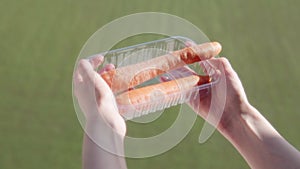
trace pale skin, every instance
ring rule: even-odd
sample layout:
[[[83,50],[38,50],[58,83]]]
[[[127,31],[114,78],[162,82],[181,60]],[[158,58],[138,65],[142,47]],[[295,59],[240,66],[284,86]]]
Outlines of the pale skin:
[[[127,168],[125,160],[122,156],[124,150],[123,149],[124,139],[126,132],[126,124],[122,117],[120,116],[116,107],[114,97],[109,87],[94,69],[103,62],[103,57],[97,57],[89,61],[84,59],[79,62],[77,66],[77,70],[75,71],[73,80],[74,88],[74,93],[78,101],[80,107],[84,113],[86,120],[85,131],[83,145],[82,164],[84,169],[123,169]],[[104,138],[104,140],[110,143],[110,150],[115,152],[121,156],[119,156],[108,152],[96,144],[97,138]],[[108,65],[105,69],[115,68],[112,65]]]
[[[259,112],[248,101],[241,82],[238,77],[237,73],[235,72],[226,58],[205,58],[210,60],[211,64],[218,68],[222,67],[222,70],[225,75],[226,79],[227,90],[225,107],[220,121],[217,125],[217,129],[238,151],[243,157],[250,167],[256,169],[293,169],[300,168],[300,152],[285,140]],[[112,144],[111,148],[121,156],[112,154],[104,150],[94,143],[90,137],[85,133],[83,147],[83,168],[88,169],[105,169],[109,168],[116,169],[122,169],[127,168],[125,160],[122,156],[123,152],[123,143],[126,132],[126,124],[115,105],[115,99],[110,89],[106,83],[94,69],[102,63],[103,57],[100,56],[90,60],[81,60],[74,75],[74,89],[78,102],[86,117],[86,132],[91,133],[92,137],[106,138]],[[206,119],[210,104],[211,95],[207,94],[203,99],[201,96],[201,102],[198,100],[191,100],[189,104],[197,114]],[[106,65],[101,73],[109,70],[114,69],[114,65]],[[95,97],[94,92],[98,93]],[[97,120],[93,120],[97,116]]]

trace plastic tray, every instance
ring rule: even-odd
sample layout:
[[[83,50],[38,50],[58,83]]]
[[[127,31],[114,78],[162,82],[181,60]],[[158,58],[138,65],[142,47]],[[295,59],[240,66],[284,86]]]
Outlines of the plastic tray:
[[[117,68],[134,64],[145,61],[149,59],[163,55],[168,54],[173,51],[178,50],[185,48],[188,44],[194,43],[192,40],[184,37],[177,36],[158,40],[118,49],[105,52],[101,53],[104,57],[104,64],[98,69],[101,69],[104,65],[109,63],[114,64]],[[151,101],[139,104],[133,105],[117,105],[120,112],[126,119],[130,119],[144,115],[149,113],[154,112],[176,105],[184,103],[192,99],[199,98],[199,91],[206,89],[218,82],[218,78],[215,73],[215,69],[210,66],[209,62],[205,61],[201,61],[201,67],[199,62],[194,64],[186,65],[191,69],[198,74],[203,75],[205,70],[206,74],[212,78],[211,82],[203,85],[197,86],[191,89],[187,90],[183,89],[176,93],[174,93],[162,98],[155,98],[151,99]],[[184,77],[185,76],[190,75],[190,71],[174,70],[170,70],[161,76],[168,76],[172,78]],[[160,83],[160,76],[152,79],[137,86],[138,87],[146,86],[151,84]],[[115,95],[119,95],[116,92]]]

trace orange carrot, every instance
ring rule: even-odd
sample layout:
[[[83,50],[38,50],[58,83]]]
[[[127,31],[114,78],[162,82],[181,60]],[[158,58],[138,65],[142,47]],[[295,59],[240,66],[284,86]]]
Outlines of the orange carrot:
[[[161,56],[139,63],[118,68],[101,74],[102,77],[107,83],[111,88],[114,93],[127,90],[142,83],[166,72],[184,66],[184,65],[194,63],[203,60],[211,58],[219,54],[221,50],[221,45],[217,42],[209,42],[211,43],[206,43],[195,46],[187,47],[183,49]]]
[[[189,76],[173,80],[161,83],[148,86],[128,91],[116,96],[116,100],[119,105],[133,105],[146,103],[152,100],[156,100],[160,98],[164,98],[167,99],[166,97],[167,95],[179,92],[183,90],[185,91],[190,89],[195,86],[207,83],[209,83],[212,79],[208,76],[192,75],[190,76]]]

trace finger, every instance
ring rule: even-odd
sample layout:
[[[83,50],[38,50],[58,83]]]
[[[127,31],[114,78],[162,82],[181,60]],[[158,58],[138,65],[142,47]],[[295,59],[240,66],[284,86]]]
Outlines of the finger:
[[[91,65],[87,59],[81,59],[77,64],[75,73],[74,74],[74,81],[78,82],[82,82],[86,79],[87,75],[86,72],[89,68],[90,66],[91,68]]]
[[[235,72],[231,65],[229,61],[226,57],[221,57],[217,59],[220,61],[226,72],[232,73],[236,73]]]
[[[98,106],[102,107],[101,104],[106,104],[105,109],[99,109],[99,113],[110,126],[114,128],[113,126],[120,126],[118,127],[117,128],[117,132],[122,135],[125,135],[126,131],[126,126],[122,117],[119,113],[119,111],[117,105],[115,101],[114,95],[107,83],[104,80],[100,75],[100,74],[94,71],[93,72],[93,76],[91,73],[91,77],[93,77],[95,92],[96,99]]]
[[[102,96],[107,94],[110,89],[106,82],[101,78],[99,74],[95,71],[94,70],[90,63],[86,60],[85,59],[81,61],[80,60],[79,67],[80,67],[82,72],[82,76],[84,77],[84,81],[89,82],[93,83],[92,84],[100,94],[102,98]],[[113,68],[114,66],[109,65],[107,69]]]
[[[187,103],[196,113],[203,117],[205,117],[206,116],[205,113],[210,106],[211,98],[211,88],[209,87],[210,88],[199,90],[201,91],[196,91],[193,93],[192,94],[189,101]]]
[[[94,76],[93,74],[94,70],[91,64],[91,62],[85,59],[83,59],[79,62],[78,66],[78,70],[83,79],[83,81],[92,81],[94,80]]]
[[[90,83],[95,89],[96,93],[95,93],[97,97],[106,98],[106,96],[110,96],[110,89],[106,82],[102,79],[100,75],[96,72],[88,61],[85,60],[81,62],[81,68],[82,66],[84,80],[86,83]],[[98,101],[100,101],[99,99]]]
[[[78,82],[82,82],[83,80],[83,78],[81,74],[77,71],[74,73],[73,79],[75,84]]]
[[[104,61],[104,57],[101,55],[98,55],[91,57],[89,60],[90,63],[94,69],[98,68],[103,62]]]
[[[117,120],[118,123],[122,122],[122,117],[118,114],[118,109],[114,101],[114,96],[110,88],[107,84],[101,77],[93,68],[91,64],[88,60],[84,59],[79,62],[78,66],[80,69],[81,75],[82,73],[83,81],[86,83],[84,91],[89,92],[94,92],[89,96],[95,96],[94,98],[96,102],[98,105],[105,104],[110,104],[106,106],[103,107],[109,108],[111,110],[104,109],[106,110],[100,109],[98,110],[99,112],[109,124],[113,124],[113,122]],[[114,68],[114,66],[108,64],[107,69]],[[126,129],[124,126],[124,122],[121,124],[117,124],[119,125],[123,125],[121,128]],[[125,130],[120,133],[125,133]]]
[[[104,65],[106,66],[98,71],[99,74],[103,74],[105,72],[115,69],[115,65],[113,64],[106,64],[108,65]]]
[[[209,96],[210,96],[211,92],[211,86],[207,88],[199,91],[200,99],[201,100]]]
[[[101,95],[104,93],[102,89],[103,87],[106,91],[107,87],[106,86],[105,87],[106,83],[93,68],[91,64],[88,60],[84,59],[80,61],[78,67],[79,67],[79,71],[83,79],[83,81],[91,87],[92,87],[96,89],[96,95],[100,94]]]
[[[106,70],[104,68],[97,71],[99,72],[97,73],[102,74],[106,72]]]
[[[210,63],[212,59],[215,59],[213,58],[209,59],[211,60],[207,60],[200,62],[199,63],[199,64],[205,74],[210,75],[212,75],[215,71],[217,69],[215,65],[214,67],[214,65]]]
[[[80,75],[80,71],[79,68],[80,70],[79,65],[78,63],[76,66],[76,68],[73,74],[73,81],[76,85],[77,82],[82,82],[83,80],[81,73]]]
[[[230,63],[227,58],[223,57],[219,57],[221,58],[216,58],[209,60],[210,64],[216,68],[216,69],[221,71],[225,71],[225,73],[234,74],[235,72],[232,67]]]
[[[115,69],[115,65],[113,64],[108,64],[105,66],[105,70],[108,71]]]

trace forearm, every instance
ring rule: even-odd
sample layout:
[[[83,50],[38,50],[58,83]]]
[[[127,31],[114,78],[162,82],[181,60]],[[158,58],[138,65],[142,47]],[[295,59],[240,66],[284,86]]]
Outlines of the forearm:
[[[109,126],[100,124],[95,124],[93,121],[93,124],[89,123],[86,127],[84,137],[82,158],[83,162],[83,168],[86,169],[126,169],[126,162],[124,156],[124,137],[115,132],[110,131],[113,130]]]
[[[238,115],[233,117],[229,126],[220,129],[220,131],[236,148],[244,158],[250,166],[251,168],[260,169],[285,169],[300,168],[300,153],[281,136],[261,114],[253,107],[249,105],[244,108],[241,112],[237,113]]]

